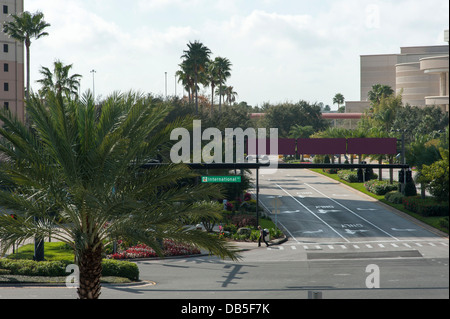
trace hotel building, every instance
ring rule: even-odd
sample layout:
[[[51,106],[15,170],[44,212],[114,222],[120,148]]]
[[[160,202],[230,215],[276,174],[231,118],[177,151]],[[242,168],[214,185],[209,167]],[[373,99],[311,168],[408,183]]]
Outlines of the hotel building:
[[[0,107],[8,109],[20,119],[24,120],[24,45],[11,38],[3,32],[3,24],[11,19],[10,15],[22,13],[24,8],[23,0],[0,0],[0,86]]]

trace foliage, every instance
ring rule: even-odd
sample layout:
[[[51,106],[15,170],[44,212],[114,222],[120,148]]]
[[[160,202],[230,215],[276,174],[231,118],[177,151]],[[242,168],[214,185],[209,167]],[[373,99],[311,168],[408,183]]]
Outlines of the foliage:
[[[408,210],[419,214],[426,217],[431,216],[448,216],[449,212],[449,202],[440,202],[435,199],[431,198],[427,198],[423,199],[419,197],[403,197],[403,202],[404,208]]]
[[[315,131],[326,129],[329,125],[329,123],[321,117],[321,107],[317,104],[311,104],[305,101],[300,101],[294,104],[292,103],[285,103],[272,106],[268,108],[264,121],[266,128],[279,128],[279,137],[289,137],[291,128],[295,125],[306,126],[312,126]]]
[[[429,182],[428,187],[427,187],[431,194],[439,200],[448,202],[449,198],[449,150],[441,148],[440,152],[442,159],[437,161],[430,165],[424,165],[422,171],[423,179]]]
[[[372,86],[372,88],[368,93],[368,98],[372,103],[373,104],[378,104],[380,103],[382,99],[386,98],[394,94],[394,90],[389,86],[387,85],[377,84]]]
[[[377,195],[384,195],[392,191],[394,191],[398,190],[398,183],[390,184],[390,182],[386,180],[381,181],[375,180],[370,180],[364,184],[365,188],[372,193],[376,194]]]
[[[127,261],[120,261],[104,259],[102,262],[102,276],[105,277],[110,276],[127,278],[133,281],[139,281],[139,270],[138,266],[134,263]]]
[[[442,227],[447,229],[448,231],[449,229],[449,216],[447,216],[445,217],[440,219],[439,221],[439,225]]]
[[[126,259],[149,258],[158,257],[158,255],[154,249],[144,244],[139,244],[127,248],[116,253],[113,253],[107,256],[107,258],[112,259]],[[177,256],[183,256],[195,254],[199,254],[200,250],[193,246],[185,244],[175,242],[171,240],[164,240],[162,247],[164,257]]]
[[[165,238],[199,245],[224,258],[236,258],[236,252],[224,241],[206,235],[199,231],[185,228],[183,222],[193,217],[211,217],[211,212],[193,204],[199,201],[221,197],[218,186],[202,184],[182,186],[178,183],[184,179],[197,178],[197,174],[184,165],[172,164],[143,170],[144,165],[156,158],[160,151],[171,148],[170,131],[183,124],[181,120],[161,129],[160,125],[171,106],[148,99],[141,94],[131,92],[127,94],[114,93],[98,108],[89,94],[75,100],[64,99],[50,92],[44,101],[33,94],[26,108],[33,129],[27,127],[5,109],[0,112],[0,119],[4,124],[0,131],[0,151],[8,160],[0,168],[0,183],[9,186],[9,191],[0,190],[0,206],[16,212],[17,220],[6,216],[0,216],[0,236],[3,250],[33,237],[42,238],[51,237],[66,243],[73,247],[80,270],[80,289],[84,297],[97,298],[99,293],[103,242],[119,238],[132,238],[153,247],[157,253],[162,253],[157,244],[157,238]],[[92,287],[92,281],[97,281],[93,294],[86,287]]]
[[[341,170],[337,172],[338,176],[338,177],[350,183],[357,183],[358,181],[358,175],[356,170],[352,171],[353,170]]]
[[[82,76],[78,74],[68,75],[72,67],[72,64],[68,65],[64,65],[61,61],[58,60],[54,62],[53,73],[49,68],[45,67],[41,67],[40,73],[44,77],[36,82],[40,83],[42,86],[40,93],[43,97],[49,92],[53,92],[56,94],[62,94],[77,97],[80,84],[80,80]]]
[[[404,196],[401,192],[397,191],[391,191],[385,194],[385,198],[388,202],[396,204],[402,204]]]

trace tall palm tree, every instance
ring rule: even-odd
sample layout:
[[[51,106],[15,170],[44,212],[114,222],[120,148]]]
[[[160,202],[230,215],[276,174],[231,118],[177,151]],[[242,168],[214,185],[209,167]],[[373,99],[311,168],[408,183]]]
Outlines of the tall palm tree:
[[[15,242],[20,243],[33,236],[58,240],[66,243],[73,248],[80,273],[78,294],[81,299],[97,299],[101,291],[100,279],[103,248],[106,243],[118,238],[139,241],[153,247],[157,253],[162,253],[159,241],[166,238],[202,247],[223,258],[238,258],[236,251],[224,240],[184,225],[191,219],[217,216],[211,209],[211,199],[220,196],[219,188],[205,184],[180,185],[180,180],[195,178],[196,174],[183,164],[171,164],[145,169],[143,165],[156,157],[159,152],[169,151],[171,129],[187,124],[180,120],[162,129],[156,130],[169,112],[167,104],[148,99],[137,93],[115,94],[108,97],[100,109],[95,106],[92,94],[85,95],[79,99],[67,99],[50,92],[43,101],[33,93],[28,106],[33,129],[29,129],[6,110],[0,111],[0,119],[4,124],[0,129],[0,153],[8,160],[0,166],[0,183],[8,186],[8,191],[0,190],[0,207],[14,212],[18,219],[0,215],[0,237],[2,254]]]
[[[3,26],[3,31],[7,34],[12,38],[16,40],[25,44],[26,50],[27,85],[26,90],[26,100],[28,100],[30,89],[30,52],[31,40],[40,38],[49,35],[44,30],[50,26],[50,24],[44,21],[44,14],[40,12],[37,12],[33,14],[27,11],[26,11],[19,15],[11,15],[12,21],[5,22]]]
[[[231,67],[232,65],[229,59],[221,57],[217,57],[214,62],[216,66],[216,68],[218,76],[218,85],[221,86],[225,86],[226,81],[231,75]],[[221,97],[226,94],[219,94],[219,112],[221,112],[221,107],[222,103],[221,102]]]
[[[341,93],[337,93],[333,99],[333,105],[336,104],[338,104],[338,112],[342,112],[341,111],[340,105],[344,103],[345,102],[345,98],[344,97]]]
[[[78,97],[78,92],[80,85],[80,80],[82,76],[78,74],[68,75],[73,65],[64,65],[61,61],[57,60],[54,63],[53,73],[49,68],[45,67],[41,67],[40,73],[43,75],[43,79],[36,81],[42,85],[42,87],[40,91],[42,95],[46,95],[47,93],[52,91],[59,95],[65,94],[67,96],[71,96]]]
[[[214,96],[215,88],[219,82],[218,74],[217,69],[217,64],[213,61],[208,61],[207,66],[206,79],[207,77],[207,86],[211,86],[211,103],[210,116],[212,116],[214,108]]]
[[[380,103],[382,98],[386,98],[390,96],[394,93],[393,89],[389,86],[388,85],[376,84],[377,85],[373,85],[371,91],[368,92],[368,99],[374,104],[378,104]]]
[[[227,100],[228,105],[230,105],[236,101],[236,96],[238,96],[237,92],[235,91],[234,90],[233,86],[227,86],[225,91],[226,93]]]
[[[188,67],[188,65],[186,61],[184,61],[179,65],[181,69],[176,72],[176,74],[178,78],[178,82],[181,83],[188,94],[188,100],[190,104],[192,101],[192,95],[194,91],[194,80]]]
[[[189,70],[192,72],[194,79],[194,86],[195,102],[196,112],[198,115],[198,86],[200,75],[200,73],[205,71],[207,62],[209,61],[209,57],[211,53],[210,49],[205,46],[201,43],[197,41],[193,42],[189,42],[188,46],[188,50],[183,51],[184,53],[181,58],[184,58],[184,61]]]

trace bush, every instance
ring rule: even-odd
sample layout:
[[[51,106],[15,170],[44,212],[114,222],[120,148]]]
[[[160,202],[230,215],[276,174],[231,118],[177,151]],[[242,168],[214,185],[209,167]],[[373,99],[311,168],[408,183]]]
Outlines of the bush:
[[[102,261],[102,276],[106,277],[107,276],[123,277],[135,281],[139,280],[139,269],[137,265],[129,261],[125,261],[109,260],[106,259]]]
[[[38,262],[30,260],[18,260],[0,259],[0,268],[5,269],[9,271],[11,275],[34,276],[47,276],[51,277],[62,276],[66,276],[67,274],[65,271],[67,264],[61,261],[48,261]]]
[[[397,191],[390,191],[392,192],[388,192],[385,196],[385,198],[388,202],[396,204],[402,204],[402,201],[405,196],[401,193]]]
[[[381,181],[375,180],[370,180],[364,184],[365,187],[368,191],[377,195],[384,195],[392,191],[394,191],[398,190],[398,183],[396,183],[390,184],[390,182],[386,180]]]
[[[433,198],[427,198],[423,199],[417,196],[415,197],[404,197],[402,202],[404,207],[408,210],[419,214],[425,217],[438,216],[448,216],[449,204],[448,202],[440,202]]]
[[[250,215],[246,215],[242,214],[243,215],[236,215],[232,217],[232,223],[236,225],[239,228],[249,226],[257,226],[257,221],[255,216]]]
[[[445,217],[440,219],[439,222],[439,226],[440,226],[447,229],[448,231],[449,227],[449,217],[447,216]]]
[[[46,277],[64,277],[69,275],[66,271],[66,267],[68,263],[60,261],[48,261],[38,262],[31,260],[18,260],[0,259],[0,274],[4,273],[11,275]],[[136,264],[126,261],[104,260],[102,262],[102,276],[109,276],[124,277],[133,280],[139,280],[139,270]]]
[[[358,178],[357,171],[345,170],[341,170],[337,172],[339,178],[350,183],[354,183],[358,182]]]

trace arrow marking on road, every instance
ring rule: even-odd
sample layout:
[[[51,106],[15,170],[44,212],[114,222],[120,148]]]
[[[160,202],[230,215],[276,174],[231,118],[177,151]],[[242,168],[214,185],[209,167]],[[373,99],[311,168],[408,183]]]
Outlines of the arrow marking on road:
[[[353,235],[357,233],[358,232],[366,232],[369,230],[355,230],[345,229],[345,232],[348,234]]]
[[[357,208],[358,211],[375,211],[378,209],[371,209]]]
[[[416,231],[416,229],[404,229],[390,228],[394,231],[398,231],[411,232]]]
[[[323,233],[323,230],[321,229],[317,231],[305,231],[301,233],[308,234],[312,234]]]
[[[320,209],[319,208],[318,213],[323,214],[331,213],[336,212],[340,212],[340,210],[328,210]]]

